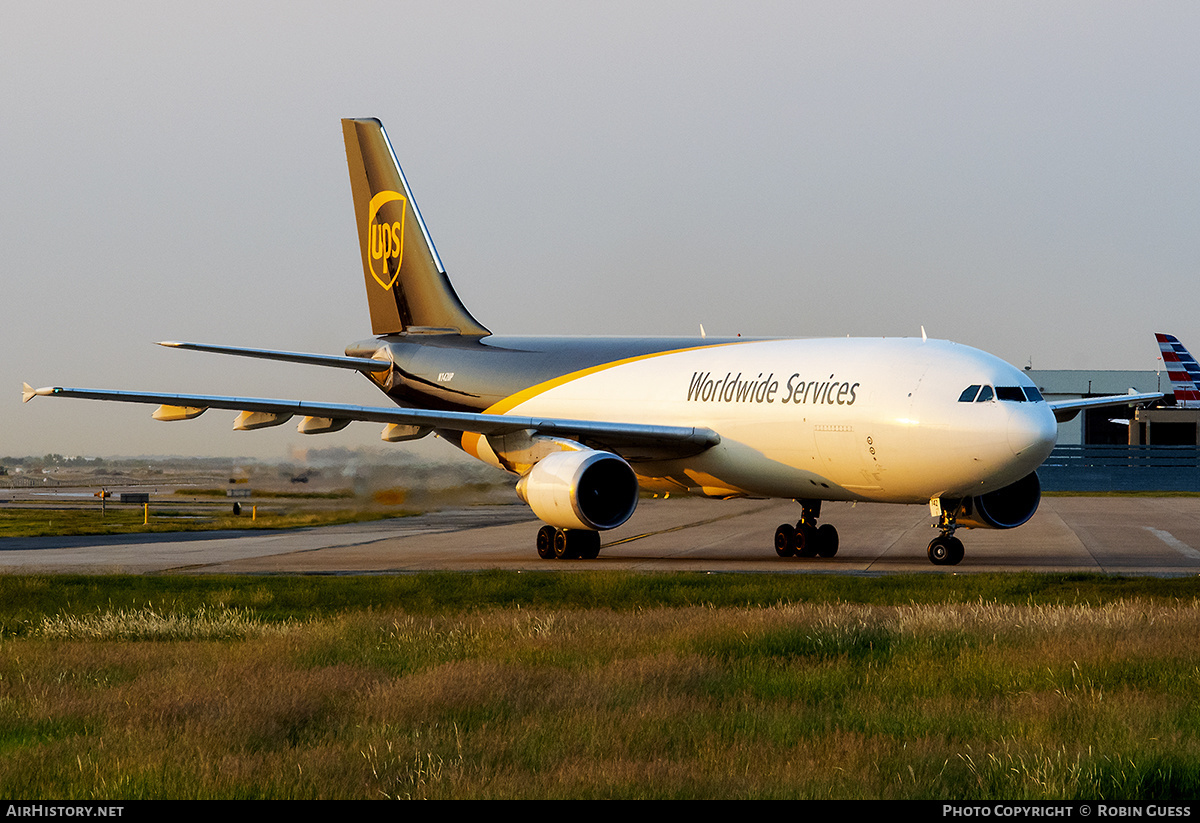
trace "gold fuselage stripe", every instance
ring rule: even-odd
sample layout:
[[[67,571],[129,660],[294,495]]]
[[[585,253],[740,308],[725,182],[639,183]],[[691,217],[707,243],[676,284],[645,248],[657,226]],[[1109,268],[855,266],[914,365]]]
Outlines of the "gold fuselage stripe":
[[[696,346],[638,355],[589,367],[562,375],[524,389],[495,403],[483,411],[484,414],[504,414],[536,396],[578,379],[612,368],[658,357],[709,348],[740,344],[747,341],[728,342]],[[461,441],[462,449],[480,460],[479,445],[484,435],[474,432],[464,432]]]

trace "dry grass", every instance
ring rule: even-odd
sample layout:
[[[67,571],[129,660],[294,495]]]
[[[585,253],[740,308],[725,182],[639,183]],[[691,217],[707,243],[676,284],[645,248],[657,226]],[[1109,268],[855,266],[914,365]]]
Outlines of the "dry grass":
[[[148,606],[143,608],[98,612],[84,615],[62,614],[44,618],[34,627],[33,636],[62,640],[187,640],[241,639],[251,636],[286,631],[286,626],[262,623],[250,610],[224,607],[212,608],[201,606],[188,613],[171,612]]]
[[[474,613],[425,616],[375,608],[321,619],[264,624],[246,610],[138,610],[45,619],[20,638],[0,639],[0,791],[9,796],[72,798],[203,797],[341,798],[710,797],[1162,799],[1195,796],[1200,780],[1200,652],[1200,606],[1123,600],[1098,607],[980,603],[933,605],[781,604],[761,607],[661,607],[629,610],[492,608]]]

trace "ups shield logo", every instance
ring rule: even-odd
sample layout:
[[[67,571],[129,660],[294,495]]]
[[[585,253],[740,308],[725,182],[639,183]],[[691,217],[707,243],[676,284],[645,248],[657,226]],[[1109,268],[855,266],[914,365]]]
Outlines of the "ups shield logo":
[[[393,287],[399,275],[403,253],[406,198],[401,194],[391,190],[378,192],[370,201],[368,217],[368,264],[371,275],[382,288],[389,290]]]

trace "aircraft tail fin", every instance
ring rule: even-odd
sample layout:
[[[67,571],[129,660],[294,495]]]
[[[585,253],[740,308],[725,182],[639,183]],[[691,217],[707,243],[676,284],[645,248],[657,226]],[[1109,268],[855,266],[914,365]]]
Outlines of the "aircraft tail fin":
[[[373,333],[377,335],[405,333],[454,333],[466,335],[487,335],[491,332],[475,320],[459,299],[446,274],[382,124],[374,118],[342,119],[345,144]]]
[[[1200,407],[1200,367],[1196,360],[1180,342],[1177,338],[1171,335],[1156,333],[1155,337],[1159,345],[1163,362],[1171,382],[1177,407]]]

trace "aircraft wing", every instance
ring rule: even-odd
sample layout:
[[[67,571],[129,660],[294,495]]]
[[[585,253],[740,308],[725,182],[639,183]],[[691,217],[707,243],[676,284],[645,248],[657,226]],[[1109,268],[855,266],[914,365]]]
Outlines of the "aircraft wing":
[[[1065,422],[1074,418],[1082,410],[1087,408],[1129,405],[1157,400],[1164,397],[1164,393],[1135,393],[1131,392],[1125,395],[1115,395],[1096,397],[1054,401],[1047,401],[1058,422]]]
[[[63,397],[159,405],[153,416],[160,420],[192,419],[211,407],[242,412],[233,426],[240,431],[279,425],[296,416],[304,416],[298,430],[307,433],[335,431],[356,420],[410,427],[426,432],[430,429],[478,433],[486,436],[511,434],[523,431],[542,436],[560,437],[580,442],[591,447],[610,450],[630,460],[679,458],[697,454],[720,443],[720,436],[709,428],[653,425],[389,407],[375,407],[262,398],[142,392],[58,387],[33,388],[25,383],[22,398],[26,402],[37,396]]]

